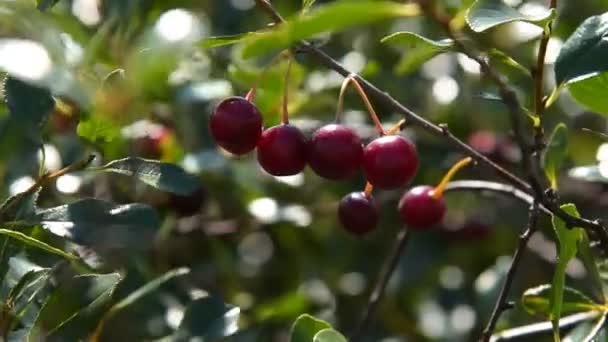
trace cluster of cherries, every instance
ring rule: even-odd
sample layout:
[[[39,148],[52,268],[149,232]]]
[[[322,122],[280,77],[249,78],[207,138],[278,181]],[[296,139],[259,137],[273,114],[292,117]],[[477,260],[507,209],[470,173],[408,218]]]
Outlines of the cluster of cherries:
[[[257,159],[262,168],[273,176],[285,176],[297,174],[308,164],[317,175],[330,180],[343,180],[353,176],[362,168],[367,180],[364,192],[351,192],[340,201],[338,212],[339,220],[346,230],[357,235],[363,235],[376,228],[379,218],[378,207],[372,195],[372,188],[395,189],[409,184],[414,177],[418,168],[419,160],[415,145],[405,137],[396,134],[404,120],[385,132],[364,91],[353,74],[345,79],[339,96],[336,122],[323,126],[314,132],[310,140],[296,127],[289,124],[287,109],[287,90],[284,95],[282,123],[264,130],[262,116],[252,101],[255,93],[253,89],[244,97],[230,97],[220,102],[210,117],[210,132],[219,146],[235,155],[243,155],[257,148]],[[469,157],[454,165],[437,187],[423,186],[413,187],[402,196],[398,205],[399,214],[404,223],[413,229],[424,230],[440,222],[447,208],[442,196],[444,188],[455,172],[470,162]],[[374,122],[380,136],[365,146],[359,136],[350,128],[340,123],[344,92],[349,84],[353,84],[361,96]]]

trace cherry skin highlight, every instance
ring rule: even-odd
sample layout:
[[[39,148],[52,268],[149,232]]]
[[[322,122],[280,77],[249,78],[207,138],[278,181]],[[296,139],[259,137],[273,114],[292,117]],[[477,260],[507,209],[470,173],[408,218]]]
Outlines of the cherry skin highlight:
[[[446,211],[446,205],[443,197],[433,198],[433,192],[434,188],[430,186],[416,186],[405,193],[401,198],[398,205],[399,214],[403,222],[413,229],[418,230],[425,230],[438,223],[441,222]]]
[[[265,171],[274,176],[281,176],[294,175],[300,172],[305,168],[308,158],[308,142],[302,132],[297,128],[288,124],[282,124],[269,128],[263,132],[258,142],[257,149],[257,157],[259,163]]]
[[[263,126],[262,116],[255,105],[246,99],[241,97],[231,97],[220,102],[211,115],[209,125],[210,131],[217,144],[229,152],[236,155],[243,155],[253,150],[256,146],[262,132]]]
[[[329,124],[318,129],[313,135],[310,144],[309,163],[314,172],[318,175],[325,178],[335,180],[348,178],[354,175],[360,169],[363,155],[363,146],[360,138],[353,130],[345,126],[337,124]]]
[[[379,213],[377,205],[374,199],[366,197],[363,192],[354,192],[343,197],[339,204],[338,213],[339,220],[344,228],[349,232],[358,236],[362,236],[376,228],[379,218]]]
[[[404,137],[396,135],[379,137],[367,145],[364,150],[363,161],[363,169],[369,183],[376,187],[383,189],[392,189],[406,185],[412,180],[416,173],[418,166],[418,155],[414,144]]]

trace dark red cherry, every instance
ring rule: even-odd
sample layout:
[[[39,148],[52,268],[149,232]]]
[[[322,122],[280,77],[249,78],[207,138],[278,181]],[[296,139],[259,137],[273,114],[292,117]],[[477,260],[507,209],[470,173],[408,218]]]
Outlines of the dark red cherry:
[[[444,215],[446,210],[446,205],[443,197],[433,198],[433,192],[434,188],[430,186],[416,186],[405,193],[401,198],[398,205],[399,214],[403,222],[407,224],[410,228],[418,230],[424,230],[442,221]]]
[[[175,212],[181,216],[191,216],[197,213],[204,207],[207,202],[208,194],[205,188],[202,185],[200,188],[187,195],[171,194],[169,200],[169,204],[171,208],[175,210]]]
[[[379,217],[378,207],[373,197],[369,198],[362,192],[354,192],[343,197],[339,204],[338,213],[339,219],[342,225],[347,231],[356,235],[361,236],[375,229],[377,225]]]
[[[274,176],[284,176],[297,174],[305,168],[307,161],[308,144],[307,140],[301,131],[297,128],[288,124],[282,124],[269,128],[263,132],[258,142],[257,149],[257,157],[259,163],[265,171]]]
[[[365,147],[363,158],[363,168],[368,181],[374,186],[383,189],[391,189],[406,185],[412,180],[416,173],[418,166],[418,158],[416,149],[413,143],[404,137],[396,135],[384,136],[374,140]]]
[[[361,166],[363,154],[363,146],[360,138],[354,131],[345,126],[337,124],[330,124],[322,127],[313,134],[310,145],[309,158],[309,163],[314,172],[320,176],[330,179],[343,179],[353,176]]]
[[[246,154],[254,149],[261,135],[263,127],[263,122],[262,117],[255,105],[246,99],[241,97],[231,97],[220,102],[212,114],[209,123],[210,131],[217,144],[229,152],[238,155]]]

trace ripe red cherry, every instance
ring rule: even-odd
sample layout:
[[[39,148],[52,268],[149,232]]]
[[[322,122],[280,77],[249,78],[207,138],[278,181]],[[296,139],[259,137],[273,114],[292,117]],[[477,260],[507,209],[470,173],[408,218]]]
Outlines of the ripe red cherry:
[[[406,185],[413,179],[418,167],[418,158],[416,149],[413,143],[404,137],[396,135],[384,136],[374,140],[365,147],[363,158],[363,168],[367,179],[373,186],[384,189],[391,189]]]
[[[284,176],[297,174],[303,170],[306,165],[308,152],[308,144],[307,140],[301,131],[297,128],[288,124],[283,124],[269,128],[263,132],[258,142],[257,149],[257,157],[259,163],[265,171],[274,176]]]
[[[360,138],[354,131],[345,126],[337,124],[330,124],[322,127],[313,134],[310,145],[309,163],[314,172],[322,177],[330,179],[343,179],[353,176],[361,166],[363,154],[363,146]]]
[[[339,219],[342,225],[347,231],[356,235],[361,236],[375,229],[377,225],[379,217],[378,207],[373,197],[367,198],[363,192],[354,192],[343,197],[339,204],[338,213]]]
[[[262,133],[263,123],[262,117],[255,105],[246,99],[241,97],[231,97],[220,102],[212,114],[209,123],[210,131],[217,144],[229,152],[238,155],[246,154],[254,149]]]
[[[405,193],[401,198],[398,205],[399,214],[403,222],[407,224],[410,228],[418,230],[425,230],[438,223],[442,220],[446,210],[446,205],[442,196],[437,198],[433,197],[434,188],[429,186],[416,186]]]

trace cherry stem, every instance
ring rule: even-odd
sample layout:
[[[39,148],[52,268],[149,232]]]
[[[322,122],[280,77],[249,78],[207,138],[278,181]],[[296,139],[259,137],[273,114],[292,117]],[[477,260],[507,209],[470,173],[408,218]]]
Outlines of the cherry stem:
[[[366,107],[369,113],[371,118],[374,123],[379,135],[381,136],[385,135],[385,133],[382,124],[375,111],[370,101],[363,88],[357,80],[357,75],[351,72],[344,80],[341,87],[337,106],[336,117],[336,122],[339,123],[342,115],[344,98],[345,91],[349,84],[353,84],[358,92]]]
[[[432,196],[435,199],[439,199],[443,194],[444,189],[456,173],[461,169],[468,165],[472,162],[472,157],[467,157],[462,159],[452,166],[449,170],[445,175],[441,181],[435,188],[433,191]]]
[[[286,125],[289,124],[288,103],[288,96],[289,82],[290,74],[293,58],[290,57],[288,61],[287,69],[285,74],[284,85],[283,103],[282,106],[282,123]]]
[[[259,84],[263,81],[267,73],[271,66],[275,65],[277,61],[285,57],[286,55],[286,49],[273,57],[263,68],[260,74],[256,80],[252,88],[248,92],[245,97],[246,100],[250,101],[250,102],[254,100]]]
[[[389,129],[386,133],[386,135],[393,135],[400,131],[405,123],[406,121],[406,119],[401,119],[401,120]]]
[[[364,193],[364,194],[367,199],[371,199],[373,190],[373,185],[371,183],[367,182],[365,186]]]

